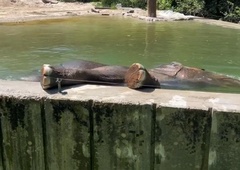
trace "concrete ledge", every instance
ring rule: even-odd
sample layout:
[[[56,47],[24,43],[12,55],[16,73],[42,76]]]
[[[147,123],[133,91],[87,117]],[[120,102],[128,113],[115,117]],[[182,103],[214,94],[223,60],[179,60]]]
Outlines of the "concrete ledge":
[[[158,89],[144,89],[140,91],[134,90],[129,89],[125,87],[110,86],[92,85],[73,86],[68,88],[63,89],[63,94],[58,93],[57,90],[43,91],[39,83],[35,82],[14,81],[10,81],[0,80],[0,96],[12,96],[18,98],[33,99],[37,100],[44,99],[69,100],[76,101],[87,101],[91,100],[101,102],[105,102],[131,104],[152,104],[154,103],[158,106],[171,107],[196,109],[205,110],[211,108],[214,110],[221,111],[240,112],[240,94],[216,93],[205,92],[189,91],[170,90]]]
[[[9,81],[0,80],[0,112],[1,116],[0,127],[0,169],[21,169],[25,170],[32,169],[98,169],[102,170],[109,169],[182,169],[186,170],[199,169],[209,169],[213,170],[226,169],[240,169],[240,165],[237,158],[240,153],[240,107],[240,94],[213,93],[155,89],[145,89],[141,91],[132,90],[125,87],[86,85],[64,89],[62,94],[57,93],[57,90],[43,91],[39,83],[33,82]]]

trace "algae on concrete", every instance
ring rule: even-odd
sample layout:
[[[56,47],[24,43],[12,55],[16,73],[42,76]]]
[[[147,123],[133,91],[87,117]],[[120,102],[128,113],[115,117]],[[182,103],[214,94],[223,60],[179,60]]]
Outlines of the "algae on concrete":
[[[29,82],[13,82],[0,80],[0,113],[1,117],[0,124],[0,169],[16,169],[20,170],[37,169],[41,170],[56,169],[93,169],[97,170],[116,169],[170,169],[186,170],[191,169],[211,170],[240,169],[239,157],[240,153],[240,105],[239,94],[208,93],[202,92],[169,90],[157,89],[150,92],[132,90],[124,87],[94,86],[89,85],[65,89],[63,94],[57,94],[53,91],[43,91],[39,83]]]
[[[39,101],[29,100],[14,98],[2,97],[0,100],[1,124],[2,136],[3,158],[4,169],[8,169],[39,170],[45,169],[45,165],[44,148],[42,127],[41,114],[41,105]]]
[[[209,161],[208,160],[209,166],[209,170],[224,170],[228,169],[235,170],[239,170],[240,168],[240,117],[240,113],[235,113],[221,112],[215,111],[213,114],[211,132],[210,142]]]
[[[90,121],[89,116],[88,107],[87,103],[77,102],[73,101],[55,100],[45,100],[44,104],[45,126],[45,141],[46,159],[47,169],[53,169],[64,170],[68,169],[75,170],[90,169],[91,165],[90,156]]]
[[[155,136],[155,169],[172,169],[180,170],[207,169],[207,160],[203,159],[208,155],[208,144],[210,134],[211,120],[211,115],[209,111],[201,110],[189,109],[173,108],[161,107],[157,109],[156,115]]]
[[[127,104],[129,105],[117,104],[96,103],[93,105],[94,125],[94,169],[105,170],[116,170],[129,169],[148,170],[152,169],[152,152],[152,143],[151,145],[153,135],[152,132],[152,105],[135,105]]]

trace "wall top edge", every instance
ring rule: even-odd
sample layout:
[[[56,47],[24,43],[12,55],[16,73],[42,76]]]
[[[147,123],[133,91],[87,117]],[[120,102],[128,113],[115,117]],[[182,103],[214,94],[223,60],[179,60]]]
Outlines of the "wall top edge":
[[[159,107],[165,107],[184,108],[206,110],[210,108],[217,111],[228,112],[236,112],[240,113],[240,94],[222,93],[203,92],[195,91],[174,90],[158,89],[144,89],[139,91],[130,89],[126,87],[111,86],[95,85],[89,85],[73,86],[63,89],[62,94],[58,93],[57,89],[46,91],[42,89],[39,82],[11,81],[4,80],[0,80],[0,96],[11,97],[22,99],[30,99],[39,100],[43,99],[62,100],[87,101],[91,100],[99,102],[114,103],[145,105],[150,105],[155,104]]]

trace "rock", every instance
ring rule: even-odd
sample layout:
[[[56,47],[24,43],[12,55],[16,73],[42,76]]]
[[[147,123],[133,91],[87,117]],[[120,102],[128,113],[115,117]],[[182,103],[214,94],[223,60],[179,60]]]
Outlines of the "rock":
[[[42,0],[43,4],[44,3],[57,4],[59,2],[54,0],[53,1],[49,0]]]
[[[174,12],[170,10],[160,10],[162,11],[157,11],[157,17],[160,18],[164,18],[166,20],[189,20],[194,18],[194,16],[189,15],[185,15],[181,13],[177,12]]]
[[[110,14],[108,13],[103,13],[100,15],[106,16],[110,16]]]
[[[91,12],[98,13],[99,13],[99,10],[97,10],[93,8],[92,7]]]
[[[134,13],[134,10],[130,10],[128,11],[126,12],[128,13]]]
[[[117,10],[118,9],[122,9],[122,5],[123,4],[119,3],[117,4],[116,5]]]

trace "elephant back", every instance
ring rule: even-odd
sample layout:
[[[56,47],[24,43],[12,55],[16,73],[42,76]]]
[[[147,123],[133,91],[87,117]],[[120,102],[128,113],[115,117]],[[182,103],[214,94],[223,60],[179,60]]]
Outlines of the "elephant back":
[[[153,71],[158,73],[161,74],[162,74],[173,77],[174,76],[176,76],[179,71],[183,68],[183,65],[181,63],[175,62],[171,62],[173,63],[160,65],[154,68]]]

